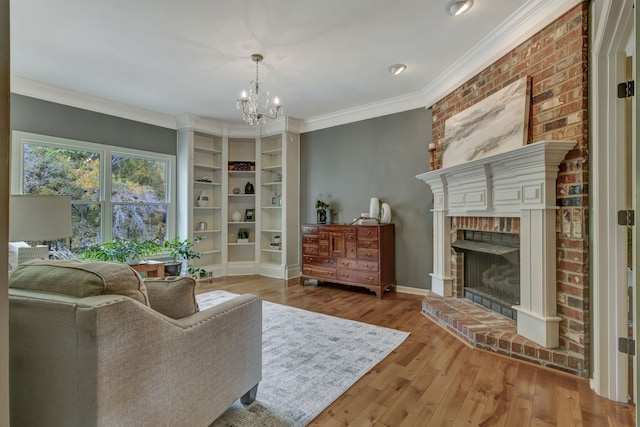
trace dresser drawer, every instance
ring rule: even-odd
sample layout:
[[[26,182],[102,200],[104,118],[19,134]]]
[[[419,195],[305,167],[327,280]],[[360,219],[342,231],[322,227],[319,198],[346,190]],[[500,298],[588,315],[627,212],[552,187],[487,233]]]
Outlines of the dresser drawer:
[[[336,263],[336,259],[318,256],[304,255],[303,258],[303,264],[308,265],[323,266],[328,267],[335,268]]]
[[[319,255],[319,247],[316,245],[303,245],[302,247],[302,251],[303,255]]]
[[[346,245],[346,256],[350,258],[356,258],[357,256],[357,247],[356,242],[347,242]]]
[[[360,259],[369,260],[373,260],[377,261],[378,260],[378,256],[379,250],[377,249],[357,248],[357,258]]]
[[[338,268],[345,268],[366,271],[376,272],[379,270],[379,266],[378,262],[374,261],[370,261],[357,259],[345,258],[341,258],[337,260],[337,264]]]
[[[306,234],[302,236],[302,243],[305,244],[313,244],[317,245],[319,241],[319,239],[318,235],[310,235]]]
[[[379,243],[378,239],[359,238],[357,242],[358,248],[378,249],[378,245]]]
[[[366,272],[358,270],[348,269],[340,269],[340,267],[337,271],[337,280],[347,281],[366,284],[373,285],[379,284],[379,276],[378,272]]]
[[[345,237],[346,242],[355,242],[357,238],[357,234],[355,233],[347,233],[346,232]]]
[[[302,234],[318,234],[318,227],[316,226],[302,226]]]
[[[357,234],[358,238],[377,238],[378,236],[378,227],[370,227],[362,226],[357,228]]]
[[[320,233],[319,231],[319,239],[322,240],[329,240],[329,233],[325,231],[321,231]]]
[[[329,256],[329,242],[327,241],[320,241],[319,244],[319,255],[324,256]]]
[[[336,269],[331,269],[319,267],[312,265],[303,265],[302,270],[303,275],[336,280]]]

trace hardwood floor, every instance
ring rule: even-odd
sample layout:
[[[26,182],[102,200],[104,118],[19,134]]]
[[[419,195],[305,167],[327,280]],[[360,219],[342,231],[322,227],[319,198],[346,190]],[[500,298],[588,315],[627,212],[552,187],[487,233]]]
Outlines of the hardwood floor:
[[[227,277],[198,284],[198,293],[221,289],[237,293],[253,293],[268,301],[410,332],[406,341],[320,414],[310,425],[315,426],[490,426],[635,426],[635,407],[610,401],[595,395],[585,379],[470,348],[420,313],[421,296],[390,292],[381,300],[364,290],[328,284],[313,286],[287,285],[285,281],[257,276]]]

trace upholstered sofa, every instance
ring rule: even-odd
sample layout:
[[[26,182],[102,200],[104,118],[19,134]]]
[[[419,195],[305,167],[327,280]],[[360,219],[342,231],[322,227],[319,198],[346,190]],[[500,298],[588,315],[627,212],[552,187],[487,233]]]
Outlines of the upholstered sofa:
[[[180,283],[147,283],[129,266],[110,263],[81,263],[74,261],[39,260],[25,263],[13,270],[10,277],[10,406],[12,426],[208,426],[240,397],[245,404],[253,400],[261,377],[262,304],[260,297],[245,295],[198,312],[192,287],[185,292],[177,290]],[[155,304],[178,315],[190,312],[186,317],[175,319],[153,309]]]

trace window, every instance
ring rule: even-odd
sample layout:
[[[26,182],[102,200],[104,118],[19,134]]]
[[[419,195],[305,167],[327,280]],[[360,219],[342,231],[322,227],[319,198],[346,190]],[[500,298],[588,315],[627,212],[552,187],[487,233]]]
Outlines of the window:
[[[129,239],[152,239],[165,240],[173,234],[175,212],[172,202],[172,174],[175,167],[175,157],[166,155],[19,132],[14,132],[12,151],[12,193],[23,194],[60,194],[72,196],[73,203],[72,215],[73,233],[71,248],[77,248],[116,238]]]

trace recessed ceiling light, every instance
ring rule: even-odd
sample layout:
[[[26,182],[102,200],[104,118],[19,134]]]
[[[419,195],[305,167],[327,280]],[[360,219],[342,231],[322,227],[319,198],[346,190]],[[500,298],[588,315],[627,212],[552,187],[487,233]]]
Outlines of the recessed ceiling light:
[[[391,66],[390,65],[389,70],[393,75],[397,75],[401,73],[405,70],[406,70],[407,66],[403,64],[395,64]]]
[[[457,16],[462,14],[469,10],[473,5],[473,0],[455,0],[449,3],[448,10],[451,15]]]

